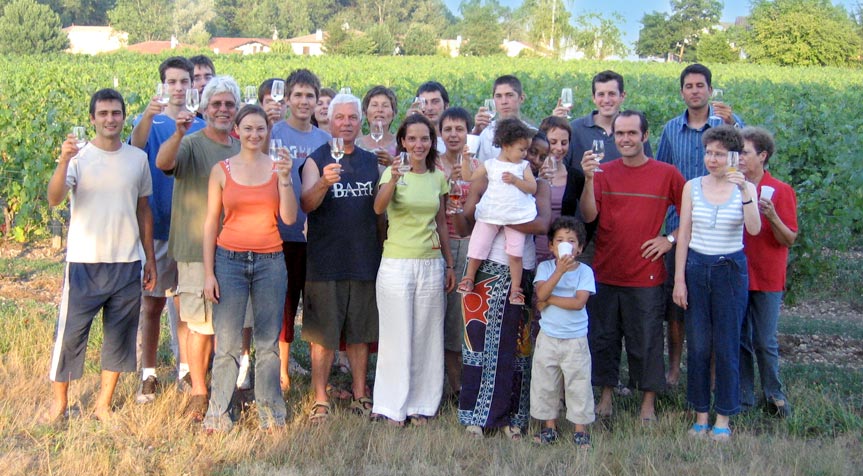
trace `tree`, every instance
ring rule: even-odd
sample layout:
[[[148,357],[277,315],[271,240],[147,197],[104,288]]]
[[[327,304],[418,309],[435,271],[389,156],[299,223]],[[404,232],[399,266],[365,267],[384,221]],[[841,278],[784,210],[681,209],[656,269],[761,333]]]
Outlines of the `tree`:
[[[115,0],[43,0],[39,3],[47,5],[55,12],[59,15],[63,26],[68,26],[73,24],[80,25],[103,25],[108,23],[107,11],[114,7]]]
[[[609,17],[605,16],[599,13],[588,13],[579,16],[576,21],[577,26],[573,39],[576,46],[584,53],[586,58],[603,60],[611,56],[622,57],[628,55],[628,49],[622,39],[623,35],[618,25],[625,20],[619,12],[613,12]]]
[[[176,0],[174,5],[173,24],[173,29],[174,33],[181,42],[188,43],[198,46],[205,46],[209,43],[210,35],[206,30],[206,26],[215,16],[213,0]]]
[[[842,7],[832,5],[829,0],[778,0],[770,1],[758,0],[753,7],[749,22],[752,27],[745,49],[752,62],[786,65],[827,65],[842,66],[858,63],[863,46],[854,21]]]
[[[464,43],[461,48],[461,54],[467,56],[483,56],[503,53],[502,44],[504,37],[500,21],[502,7],[494,0],[488,0],[484,6],[481,0],[466,0],[461,3],[460,10],[463,17],[460,28]]]
[[[383,56],[388,55],[392,55],[395,49],[396,43],[386,24],[376,24],[367,30],[366,33],[374,42],[376,46],[375,54]]]
[[[62,51],[69,47],[69,41],[67,35],[62,31],[60,18],[49,6],[37,4],[35,0],[15,0],[3,7],[3,14],[0,18],[0,52],[15,54],[38,54]]]
[[[429,25],[421,24],[415,24],[410,26],[405,37],[404,44],[404,50],[406,55],[433,55],[436,53],[438,40],[434,28]]]
[[[166,40],[170,38],[173,26],[171,19],[174,13],[172,0],[118,0],[116,6],[107,13],[111,25],[118,31],[126,31],[129,35],[129,43],[132,44],[145,41],[158,40]]]
[[[574,29],[570,23],[570,13],[566,10],[563,0],[526,0],[515,13],[515,21],[513,26],[520,26],[525,30],[524,36],[529,42],[552,51],[561,46],[566,39],[573,37]],[[509,34],[508,37],[514,38]]]
[[[697,55],[697,61],[707,63],[731,63],[739,61],[740,57],[740,49],[733,40],[733,35],[726,31],[712,31],[710,34],[702,36],[698,44]]]
[[[646,13],[641,20],[642,26],[636,46],[636,53],[640,56],[657,56],[664,57],[672,53],[683,59],[692,59],[692,54],[697,46],[700,36],[718,23],[723,6],[720,0],[671,0],[672,13],[669,15],[659,12]]]

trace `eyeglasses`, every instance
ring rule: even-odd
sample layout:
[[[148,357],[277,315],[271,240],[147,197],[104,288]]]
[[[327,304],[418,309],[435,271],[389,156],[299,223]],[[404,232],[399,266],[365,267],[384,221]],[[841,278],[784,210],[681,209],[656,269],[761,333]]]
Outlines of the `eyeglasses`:
[[[215,109],[220,109],[224,106],[227,109],[232,109],[236,108],[236,103],[234,102],[228,101],[224,102],[220,101],[215,101],[208,104],[213,107]]]
[[[706,151],[704,157],[708,159],[712,159],[725,160],[727,159],[728,153],[726,152],[716,152]]]

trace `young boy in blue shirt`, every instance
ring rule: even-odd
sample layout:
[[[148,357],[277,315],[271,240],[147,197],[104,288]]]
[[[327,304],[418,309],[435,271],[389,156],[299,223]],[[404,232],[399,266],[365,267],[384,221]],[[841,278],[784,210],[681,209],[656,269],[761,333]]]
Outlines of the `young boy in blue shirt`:
[[[595,293],[594,274],[590,267],[576,260],[586,242],[586,233],[583,225],[572,217],[564,216],[555,220],[548,234],[549,247],[555,258],[539,264],[534,281],[539,309],[542,315],[533,358],[530,394],[530,415],[543,422],[543,429],[534,437],[535,443],[546,444],[555,442],[558,438],[556,423],[560,407],[560,388],[564,389],[567,419],[575,424],[574,442],[580,448],[590,447],[590,437],[585,426],[595,421],[594,400],[591,383],[591,361],[587,338],[588,326],[587,301],[590,295]]]

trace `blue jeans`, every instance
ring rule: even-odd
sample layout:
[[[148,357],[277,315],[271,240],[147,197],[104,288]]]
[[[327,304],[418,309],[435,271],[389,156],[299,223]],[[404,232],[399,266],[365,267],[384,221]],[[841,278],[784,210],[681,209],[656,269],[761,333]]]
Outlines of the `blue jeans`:
[[[755,360],[757,360],[762,390],[767,401],[786,401],[779,375],[779,349],[777,335],[778,318],[783,292],[749,291],[748,304],[742,328],[740,354],[740,387],[741,401],[744,406],[754,406],[755,402],[754,382],[755,378]]]
[[[705,255],[689,249],[685,270],[688,295],[688,307],[685,312],[685,321],[687,348],[687,400],[696,412],[708,412],[710,408],[710,370],[711,354],[715,355],[715,375],[714,408],[718,414],[730,416],[740,412],[739,383],[739,363],[741,327],[748,297],[748,275],[746,257],[742,251],[724,255]]]
[[[216,247],[215,272],[220,291],[219,302],[213,305],[213,322],[216,346],[212,372],[212,388],[209,407],[204,423],[206,429],[229,431],[233,424],[229,415],[231,398],[235,390],[242,350],[242,332],[247,302],[251,298],[253,313],[253,334],[255,345],[255,398],[262,428],[285,425],[286,409],[280,386],[278,339],[281,328],[287,284],[287,275],[282,252],[269,253],[235,252]]]

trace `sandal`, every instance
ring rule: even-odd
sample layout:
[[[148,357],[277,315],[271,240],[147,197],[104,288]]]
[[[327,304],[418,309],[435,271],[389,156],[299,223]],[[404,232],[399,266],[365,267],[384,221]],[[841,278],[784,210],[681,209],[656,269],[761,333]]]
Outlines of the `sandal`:
[[[544,428],[534,436],[534,443],[541,445],[545,445],[552,444],[556,442],[559,436],[557,431],[553,428]]]
[[[691,425],[693,426],[688,430],[688,435],[691,437],[706,437],[711,429],[709,424],[696,424]]]
[[[457,292],[462,293],[468,293],[473,291],[474,287],[474,280],[470,278],[465,276],[459,283],[457,288]]]
[[[472,438],[477,439],[483,439],[484,435],[482,427],[475,425],[470,425],[465,428],[466,434]]]
[[[502,428],[503,433],[509,440],[516,441],[521,440],[522,436],[522,431],[520,427],[515,425],[510,425]]]
[[[322,423],[328,419],[332,408],[330,402],[322,402],[316,401],[313,406],[309,415],[309,421],[313,423]],[[323,412],[318,412],[318,409],[323,409]]]
[[[590,435],[585,432],[577,432],[573,434],[573,441],[575,445],[581,449],[589,449],[591,446],[591,442]]]
[[[728,428],[720,428],[714,426],[709,435],[711,440],[719,442],[727,442],[731,439],[732,431]]]
[[[370,416],[373,406],[373,402],[371,398],[365,397],[361,397],[358,399],[352,398],[351,403],[349,407],[352,412],[357,415],[364,416]]]
[[[525,297],[521,289],[522,288],[517,288],[512,291],[509,299],[509,303],[513,305],[520,306],[525,305]]]

